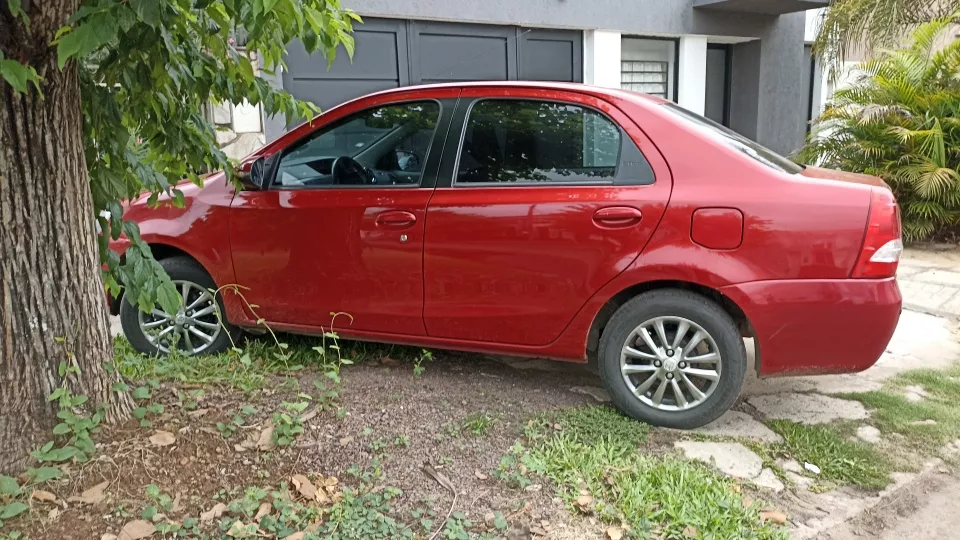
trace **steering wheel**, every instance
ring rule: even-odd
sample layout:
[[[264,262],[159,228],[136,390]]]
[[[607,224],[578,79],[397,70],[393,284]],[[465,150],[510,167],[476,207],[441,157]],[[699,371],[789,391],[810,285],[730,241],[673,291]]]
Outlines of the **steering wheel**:
[[[335,159],[331,167],[331,174],[334,185],[366,185],[376,183],[375,179],[366,168],[350,156],[341,156]]]

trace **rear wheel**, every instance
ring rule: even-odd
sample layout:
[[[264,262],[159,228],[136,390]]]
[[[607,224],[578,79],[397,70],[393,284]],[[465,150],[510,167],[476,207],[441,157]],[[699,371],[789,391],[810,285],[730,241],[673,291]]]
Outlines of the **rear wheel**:
[[[211,291],[215,288],[214,281],[198,262],[186,257],[176,257],[161,260],[160,264],[167,272],[183,298],[183,303],[176,314],[165,313],[158,305],[148,314],[126,301],[121,302],[120,321],[125,335],[133,348],[139,352],[150,355],[167,354],[174,348],[185,355],[199,355],[214,354],[228,350],[233,336],[234,341],[239,335],[239,330],[231,325],[222,317],[223,307],[219,298],[215,298]]]
[[[719,306],[708,298],[688,291],[667,289],[641,294],[621,306],[605,328],[600,342],[599,359],[601,376],[615,405],[629,416],[654,425],[682,429],[699,427],[716,419],[733,405],[742,387],[746,366],[746,354],[742,339],[732,318]]]

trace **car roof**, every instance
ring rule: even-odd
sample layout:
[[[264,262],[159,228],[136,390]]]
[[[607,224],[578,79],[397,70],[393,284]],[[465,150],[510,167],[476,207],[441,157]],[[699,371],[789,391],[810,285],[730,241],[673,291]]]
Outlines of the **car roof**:
[[[617,97],[630,100],[643,100],[654,104],[669,103],[664,99],[657,96],[613,88],[600,87],[581,83],[534,81],[466,81],[462,82],[439,83],[405,86],[385,90],[369,94],[363,97],[375,95],[386,95],[411,91],[427,91],[437,89],[462,88],[514,88],[533,89],[556,90],[583,93],[601,97]]]

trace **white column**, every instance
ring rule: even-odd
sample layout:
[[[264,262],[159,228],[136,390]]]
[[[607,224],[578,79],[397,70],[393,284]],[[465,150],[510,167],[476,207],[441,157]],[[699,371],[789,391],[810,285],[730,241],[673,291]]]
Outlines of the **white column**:
[[[705,98],[707,50],[707,38],[703,36],[681,36],[679,47],[679,57],[678,104],[692,112],[703,115],[705,111]]]
[[[583,58],[584,66],[584,83],[592,85],[611,88],[620,88],[621,66],[621,36],[620,32],[597,30],[586,30],[584,34],[584,53]]]

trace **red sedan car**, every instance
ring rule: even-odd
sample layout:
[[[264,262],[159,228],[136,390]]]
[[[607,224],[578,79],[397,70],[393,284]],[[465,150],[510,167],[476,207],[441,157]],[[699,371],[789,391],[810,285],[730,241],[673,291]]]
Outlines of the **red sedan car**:
[[[594,358],[614,403],[625,413],[652,424],[682,428],[698,427],[718,417],[737,400],[748,366],[744,337],[752,337],[760,376],[851,372],[869,368],[882,354],[898,321],[902,300],[894,277],[902,248],[898,209],[890,189],[877,178],[800,166],[723,127],[656,97],[573,84],[494,82],[423,86],[378,92],[332,109],[248,157],[241,168],[250,174],[248,189],[236,191],[219,173],[208,177],[203,188],[182,184],[186,206],[149,208],[144,197],[127,210],[185,298],[180,313],[142,312],[127,302],[114,302],[131,345],[143,353],[166,353],[173,343],[190,354],[216,353],[229,347],[229,334],[258,327],[258,318],[274,329],[311,335],[329,327],[333,311],[351,314],[336,330],[346,338],[583,362]],[[234,293],[215,300],[211,288],[239,284],[256,314]],[[226,325],[217,324],[216,308],[224,309]],[[122,253],[123,239],[112,246]]]

